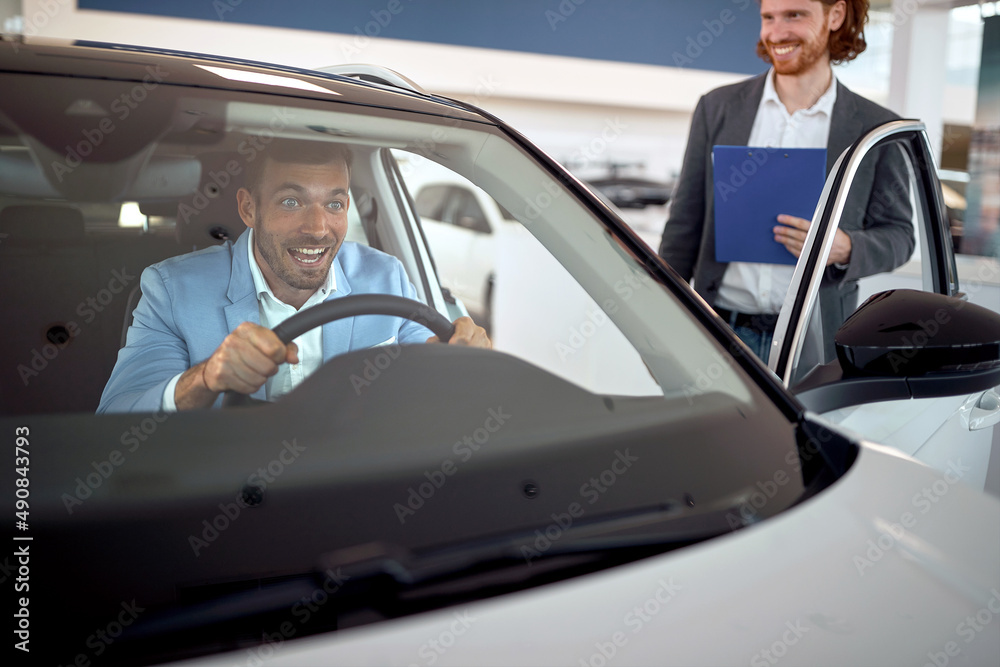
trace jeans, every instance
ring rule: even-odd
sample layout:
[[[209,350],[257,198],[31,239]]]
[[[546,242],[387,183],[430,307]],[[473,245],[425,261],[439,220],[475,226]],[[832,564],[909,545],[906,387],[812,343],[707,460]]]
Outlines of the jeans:
[[[735,312],[730,312],[727,323],[741,340],[766,364],[768,359],[773,338],[774,327],[777,320],[777,314],[765,314],[755,315],[750,318],[750,322],[745,321],[747,317]],[[742,319],[738,326],[737,319]]]
[[[770,349],[773,338],[773,331],[760,331],[750,327],[740,326],[732,328],[738,337],[766,364],[770,353]]]

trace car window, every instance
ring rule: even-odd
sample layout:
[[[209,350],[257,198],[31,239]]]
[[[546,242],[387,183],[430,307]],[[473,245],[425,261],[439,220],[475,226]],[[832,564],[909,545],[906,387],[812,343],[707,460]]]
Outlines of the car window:
[[[432,160],[410,151],[411,166],[401,171],[408,188],[423,204],[438,197],[457,219],[491,216],[510,233],[480,236],[454,225],[456,231],[492,239],[479,268],[490,268],[486,281],[462,278],[488,301],[496,345],[593,391],[615,394],[678,396],[700,392],[705,369],[719,367],[720,349],[664,287],[650,281],[644,269],[612,238],[600,230],[592,215],[545,172],[490,131],[453,122],[441,129],[413,116],[372,113],[357,132],[372,145],[353,143],[351,234],[401,259],[419,294],[424,280],[421,239],[388,185],[378,144],[391,145],[399,134],[437,132],[446,136]],[[164,108],[179,109],[215,104],[236,129],[206,147],[191,141],[191,128],[170,129],[158,140],[124,135],[112,148],[123,156],[146,154],[149,182],[85,162],[59,177],[38,165],[60,164],[65,137],[41,135],[45,144],[23,139],[26,132],[11,120],[4,132],[5,195],[31,203],[1,210],[6,238],[2,246],[4,279],[23,288],[4,291],[14,326],[8,329],[4,408],[13,411],[93,410],[116,357],[129,296],[146,266],[189,250],[237,238],[244,228],[233,201],[244,169],[254,156],[253,142],[267,136],[281,110],[250,95],[160,89]],[[90,206],[121,207],[122,193],[159,214],[155,226],[170,228],[168,212],[174,210],[174,234],[139,234],[108,244],[77,224],[80,199]],[[299,121],[281,130],[289,137],[307,136],[317,124],[361,124],[352,113],[311,108],[305,102]],[[728,363],[710,385],[740,401],[750,400],[746,382]],[[420,193],[420,180],[431,180],[419,171],[447,174],[456,196]],[[88,95],[113,95],[123,84],[98,81]],[[51,103],[68,105],[75,91],[62,91]],[[435,240],[430,250],[440,263],[448,252]],[[65,381],[66,376],[85,378],[82,388]],[[518,223],[505,218],[503,208],[518,215]],[[155,181],[153,172],[171,177]],[[478,174],[474,185],[465,176]],[[122,184],[104,183],[118,177]]]
[[[911,289],[950,293],[954,279],[954,260],[950,248],[942,249],[941,243],[950,241],[932,232],[943,217],[932,208],[936,201],[929,189],[936,185],[924,181],[930,172],[920,166],[921,154],[914,149],[913,136],[889,136],[869,150],[858,163],[848,187],[827,204],[842,231],[852,239],[851,259],[845,264],[834,262],[824,268],[812,268],[807,274],[819,278],[814,305],[797,336],[796,360],[791,376],[793,385],[816,368],[837,359],[835,340],[837,330],[866,299],[876,293],[892,289]],[[784,309],[796,308],[795,294],[789,293]]]
[[[664,390],[633,346],[608,314],[618,310],[618,301],[633,298],[639,291],[658,289],[635,271],[622,267],[623,273],[610,283],[611,292],[603,307],[536,238],[524,224],[505,218],[495,199],[464,177],[418,155],[394,150],[395,158],[406,167],[402,170],[407,187],[418,192],[417,202],[439,201],[440,221],[428,216],[421,221],[441,281],[479,321],[489,325],[495,348],[513,353],[596,392],[631,395],[663,395]],[[467,214],[490,215],[493,234],[481,234],[457,222]],[[423,185],[427,180],[452,183]],[[477,198],[486,204],[486,214]]]

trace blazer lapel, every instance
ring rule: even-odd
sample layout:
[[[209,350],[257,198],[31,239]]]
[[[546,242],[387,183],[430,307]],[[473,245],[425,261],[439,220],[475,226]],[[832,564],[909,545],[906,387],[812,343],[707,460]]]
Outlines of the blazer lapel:
[[[853,93],[838,81],[837,86],[837,97],[833,108],[827,145],[827,163],[826,172],[828,176],[835,162],[843,152],[860,137],[864,129],[858,115]]]
[[[740,87],[738,93],[726,105],[724,110],[725,120],[716,139],[716,145],[729,145],[744,146],[748,145],[753,125],[763,94],[767,72],[749,80],[746,85]]]
[[[239,237],[233,247],[232,267],[230,283],[227,291],[227,295],[231,303],[224,308],[229,333],[235,330],[242,322],[249,321],[259,325],[260,321],[259,307],[254,283],[250,270],[248,256],[248,230]],[[252,394],[253,398],[265,400],[265,386],[263,386]]]
[[[354,318],[345,318],[323,325],[322,329],[323,349],[324,362],[337,355],[351,350],[351,339],[353,334]],[[339,257],[335,257],[331,268],[335,273],[337,289],[325,300],[328,301],[349,295],[352,289],[340,263]]]

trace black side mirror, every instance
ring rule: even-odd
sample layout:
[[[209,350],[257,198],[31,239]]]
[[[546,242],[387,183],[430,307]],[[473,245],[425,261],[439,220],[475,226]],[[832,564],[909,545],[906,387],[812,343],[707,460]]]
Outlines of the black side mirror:
[[[967,371],[986,371],[1000,367],[1000,314],[955,297],[913,290],[899,289],[875,294],[857,309],[838,330],[835,337],[836,351],[845,376],[917,377],[931,374]]]

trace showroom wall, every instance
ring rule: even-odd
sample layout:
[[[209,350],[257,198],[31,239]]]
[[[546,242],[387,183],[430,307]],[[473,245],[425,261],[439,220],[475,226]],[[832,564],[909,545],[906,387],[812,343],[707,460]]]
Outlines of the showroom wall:
[[[107,0],[28,0],[24,1],[25,33],[128,43],[205,52],[310,67],[349,62],[377,63],[400,71],[429,90],[478,103],[516,126],[555,157],[585,177],[597,177],[611,162],[629,164],[634,172],[665,181],[678,171],[691,112],[700,94],[764,68],[752,54],[758,28],[756,4],[752,0],[656,1],[621,2],[617,0],[376,0],[331,2],[227,0],[184,0],[168,3]]]
[[[756,0],[629,0],[427,0],[353,0],[261,2],[246,0],[175,0],[169,3],[152,3],[135,0],[79,0],[79,8],[200,20],[215,20],[261,26],[289,28],[543,54],[752,74],[762,71],[764,65],[744,57],[757,41]]]
[[[170,3],[129,0],[3,0],[0,11],[20,5],[24,34],[115,42],[210,53],[310,68],[350,62],[375,63],[400,71],[430,91],[477,103],[509,122],[585,180],[604,176],[612,165],[624,165],[623,173],[670,182],[679,170],[691,114],[701,93],[765,69],[753,52],[760,21],[755,0],[296,0],[176,0]],[[949,29],[948,60],[960,64],[960,71],[950,72],[942,88],[944,132],[958,149],[968,146],[967,134],[953,128],[971,128],[975,117],[977,73],[960,56],[978,57],[980,33],[976,8],[974,21]],[[877,1],[866,34],[870,47],[856,62],[835,68],[838,77],[854,90],[882,104],[888,104],[893,33],[911,17]],[[664,211],[651,210],[629,220],[651,242],[662,230]]]

